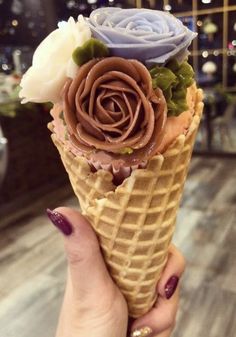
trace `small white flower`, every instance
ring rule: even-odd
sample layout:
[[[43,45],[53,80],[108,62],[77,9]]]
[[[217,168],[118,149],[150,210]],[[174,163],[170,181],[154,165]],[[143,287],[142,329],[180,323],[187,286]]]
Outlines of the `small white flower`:
[[[20,85],[22,88],[19,95],[22,99],[22,103],[33,102],[41,103],[49,101],[55,103],[60,101],[60,94],[66,80],[67,76],[74,77],[77,67],[72,60],[72,53],[77,47],[82,46],[85,42],[91,38],[91,30],[82,15],[79,15],[77,23],[71,16],[67,22],[60,22],[57,29],[50,34],[38,47],[34,53],[32,65],[24,75]]]

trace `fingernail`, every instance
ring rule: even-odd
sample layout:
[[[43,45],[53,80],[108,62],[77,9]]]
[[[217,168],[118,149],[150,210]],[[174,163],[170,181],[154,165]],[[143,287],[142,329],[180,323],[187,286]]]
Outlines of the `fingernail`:
[[[177,287],[179,280],[180,279],[176,276],[172,276],[168,281],[166,284],[165,289],[166,298],[169,299],[171,298],[175,291]]]
[[[63,215],[56,211],[53,211],[49,209],[46,210],[48,216],[51,221],[64,235],[68,236],[72,234],[73,229],[70,223],[69,222]]]
[[[144,327],[142,328],[134,330],[131,334],[130,337],[145,337],[149,336],[152,332],[152,329],[149,327]]]

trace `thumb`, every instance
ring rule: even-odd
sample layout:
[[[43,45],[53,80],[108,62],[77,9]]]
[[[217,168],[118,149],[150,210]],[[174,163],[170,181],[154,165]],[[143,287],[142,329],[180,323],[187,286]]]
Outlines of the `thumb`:
[[[77,298],[94,297],[98,298],[108,290],[109,284],[113,284],[107,270],[102,256],[97,238],[91,226],[85,218],[78,212],[69,208],[61,207],[51,211],[52,210],[47,210],[48,217],[52,222],[64,235],[65,250],[68,262],[70,277],[74,294]]]

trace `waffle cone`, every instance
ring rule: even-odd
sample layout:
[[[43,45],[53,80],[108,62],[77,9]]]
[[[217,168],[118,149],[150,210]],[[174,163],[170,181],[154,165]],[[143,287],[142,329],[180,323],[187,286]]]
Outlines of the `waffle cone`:
[[[158,155],[152,158],[145,169],[136,169],[118,188],[111,183],[113,178],[110,172],[103,170],[92,173],[86,159],[74,155],[63,146],[63,145],[52,132],[52,140],[57,147],[75,193],[79,200],[82,212],[90,222],[97,234],[104,257],[110,273],[127,300],[130,316],[137,317],[147,312],[153,305],[156,300],[156,286],[166,262],[169,247],[175,227],[176,216],[188,169],[198,127],[200,122],[203,107],[201,90],[194,89],[194,107],[195,113],[187,135],[180,135],[162,155]]]

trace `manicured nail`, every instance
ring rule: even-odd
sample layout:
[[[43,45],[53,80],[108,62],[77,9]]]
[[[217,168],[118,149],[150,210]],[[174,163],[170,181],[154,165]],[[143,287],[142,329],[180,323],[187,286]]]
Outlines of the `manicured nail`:
[[[145,337],[149,336],[152,332],[152,329],[149,327],[144,327],[142,328],[134,330],[131,334],[130,337]]]
[[[129,316],[128,320],[128,324],[127,335],[130,336],[131,332],[131,328],[133,323],[134,323],[135,320],[136,319]]]
[[[180,279],[176,276],[172,276],[168,281],[166,284],[165,289],[166,298],[169,299],[171,298],[175,291],[177,287],[179,280]]]
[[[63,215],[56,211],[53,211],[49,209],[46,210],[48,216],[51,221],[64,235],[68,236],[72,234],[73,229],[70,223],[69,222]]]

